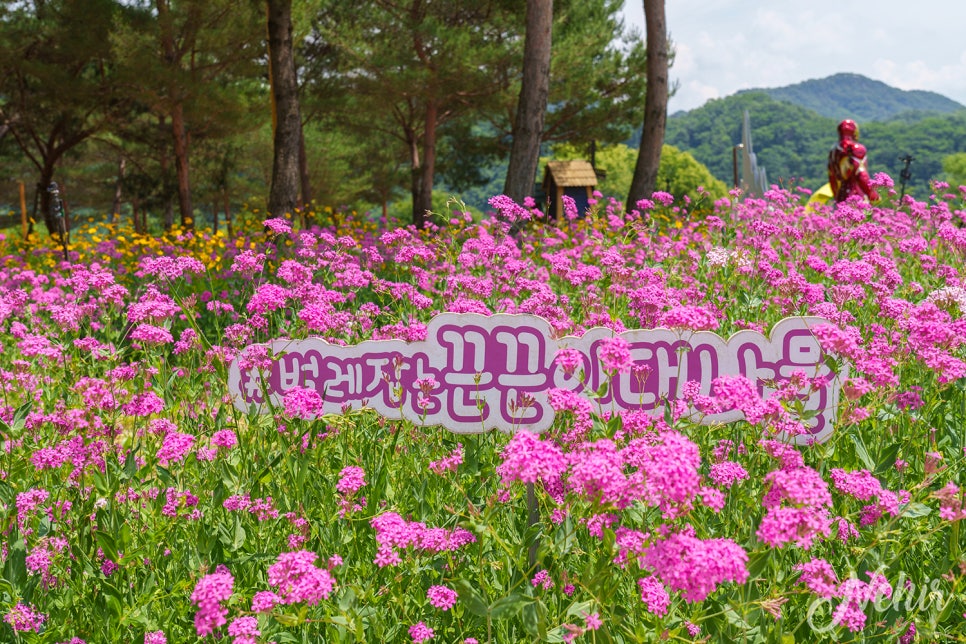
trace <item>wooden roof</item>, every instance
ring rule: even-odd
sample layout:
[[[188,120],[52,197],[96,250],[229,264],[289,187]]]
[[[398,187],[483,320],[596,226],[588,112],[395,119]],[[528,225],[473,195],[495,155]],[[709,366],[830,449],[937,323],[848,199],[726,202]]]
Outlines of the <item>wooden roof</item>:
[[[572,187],[597,186],[597,177],[593,167],[587,160],[572,160],[570,161],[547,161],[544,183],[546,187],[547,181],[551,176],[558,187]]]

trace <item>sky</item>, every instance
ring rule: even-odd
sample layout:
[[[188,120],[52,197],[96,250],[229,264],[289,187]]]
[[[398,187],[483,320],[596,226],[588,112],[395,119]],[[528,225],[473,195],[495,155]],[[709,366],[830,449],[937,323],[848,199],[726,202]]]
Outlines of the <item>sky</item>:
[[[669,80],[678,89],[668,102],[668,114],[699,107],[710,99],[728,96],[741,89],[781,87],[844,72],[857,73],[901,89],[935,91],[966,106],[966,0],[775,0],[665,0],[668,31],[675,53]],[[624,17],[626,26],[634,25],[644,34],[643,0],[625,0]]]

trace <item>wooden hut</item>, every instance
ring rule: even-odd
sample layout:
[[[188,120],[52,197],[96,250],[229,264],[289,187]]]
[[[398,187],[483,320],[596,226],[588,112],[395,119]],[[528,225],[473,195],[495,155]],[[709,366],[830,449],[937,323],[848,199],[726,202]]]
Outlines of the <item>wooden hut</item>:
[[[597,175],[591,163],[584,160],[573,160],[569,161],[551,161],[547,163],[542,187],[548,202],[548,218],[552,220],[562,216],[564,212],[562,198],[565,195],[574,199],[579,215],[583,216],[588,207],[594,188],[597,184]]]

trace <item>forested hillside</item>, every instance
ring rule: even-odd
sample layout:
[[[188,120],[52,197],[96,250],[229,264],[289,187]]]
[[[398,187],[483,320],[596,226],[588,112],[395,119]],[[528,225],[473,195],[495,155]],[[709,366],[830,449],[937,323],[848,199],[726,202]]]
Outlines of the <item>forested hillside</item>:
[[[700,162],[707,166],[717,178],[730,183],[732,179],[732,147],[741,141],[742,114],[747,109],[750,115],[754,148],[759,164],[766,168],[769,180],[774,183],[802,185],[814,190],[827,181],[825,167],[828,150],[835,144],[838,119],[822,115],[813,110],[773,98],[764,92],[742,92],[729,97],[710,101],[698,109],[674,115],[668,119],[666,142],[690,153]],[[915,160],[910,167],[912,176],[908,184],[908,192],[927,195],[929,180],[943,177],[943,157],[966,150],[966,109],[946,114],[901,112],[889,121],[860,123],[860,139],[869,149],[870,172],[887,172],[898,183],[904,156],[911,155]]]
[[[812,79],[785,87],[752,89],[747,91],[766,93],[774,99],[787,102],[810,109],[821,115],[839,120],[850,117],[860,123],[888,121],[902,114],[912,111],[922,113],[926,112],[949,113],[965,109],[963,105],[935,92],[902,90],[858,74],[842,73],[819,79]]]

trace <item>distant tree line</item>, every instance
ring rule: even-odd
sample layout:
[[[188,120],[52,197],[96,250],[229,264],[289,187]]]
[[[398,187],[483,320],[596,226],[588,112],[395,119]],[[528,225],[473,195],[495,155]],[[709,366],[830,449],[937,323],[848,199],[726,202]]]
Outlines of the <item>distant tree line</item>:
[[[837,119],[822,116],[806,108],[773,99],[763,92],[745,92],[721,99],[714,99],[697,109],[673,115],[668,119],[666,142],[690,153],[719,179],[730,184],[733,176],[732,147],[741,142],[741,127],[744,110],[748,110],[751,119],[753,145],[759,164],[765,166],[770,182],[816,190],[827,181],[826,165],[829,149],[835,144]],[[860,123],[860,139],[869,149],[870,173],[886,172],[898,185],[905,155],[915,159],[911,164],[907,192],[918,196],[929,195],[929,180],[944,179],[943,161],[948,156],[966,150],[966,110],[944,114],[929,112],[905,112],[883,122]]]
[[[515,133],[527,125],[518,113],[525,67],[524,44],[530,30],[553,20],[549,82],[530,111],[543,111],[538,136],[543,145],[562,142],[611,144],[626,140],[644,120],[646,51],[640,34],[621,25],[621,0],[474,0],[125,0],[0,1],[0,164],[4,176],[26,182],[41,219],[48,210],[46,184],[55,179],[66,185],[66,196],[76,207],[83,204],[118,217],[131,215],[136,227],[193,225],[196,214],[227,221],[250,195],[261,208],[311,210],[311,204],[368,206],[385,211],[390,203],[410,199],[416,224],[429,203],[436,181],[457,188],[485,183],[494,164],[508,158]],[[268,197],[266,186],[279,184],[279,166],[289,168],[284,193]],[[10,181],[0,184],[0,202],[13,203],[17,187]],[[547,43],[531,43],[530,61],[545,60]],[[293,58],[294,76],[283,58]],[[280,140],[287,154],[278,158]],[[293,163],[300,176],[291,181]]]

